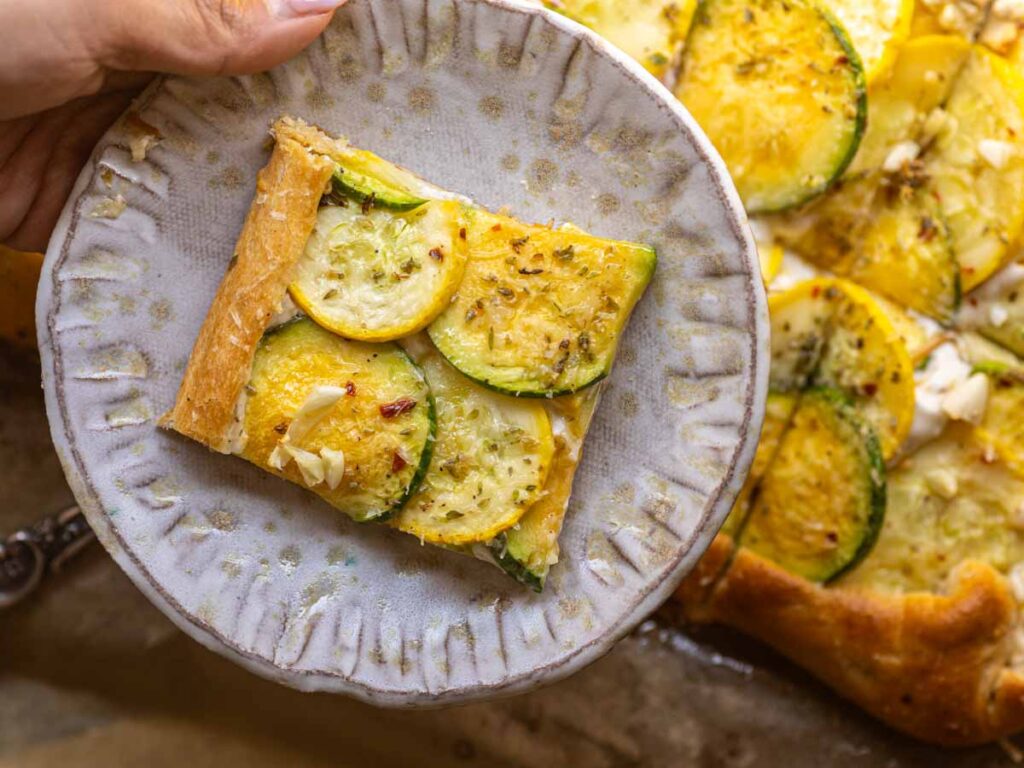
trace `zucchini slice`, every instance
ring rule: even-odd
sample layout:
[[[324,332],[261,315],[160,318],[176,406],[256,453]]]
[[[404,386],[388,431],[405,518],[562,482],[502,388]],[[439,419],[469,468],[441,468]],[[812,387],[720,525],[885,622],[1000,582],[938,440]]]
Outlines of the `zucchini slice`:
[[[881,527],[885,510],[885,469],[879,444],[872,428],[858,417],[839,392],[813,389],[802,397],[787,431],[783,434],[776,455],[759,486],[748,517],[739,537],[741,545],[775,562],[788,571],[815,582],[829,582],[851,568],[869,552]]]
[[[341,339],[304,317],[270,330],[260,343],[255,358],[245,406],[244,425],[248,438],[240,455],[263,469],[309,489],[357,521],[382,520],[396,512],[417,489],[429,466],[435,431],[434,403],[423,373],[396,344],[373,345]]]
[[[523,224],[508,217],[477,209],[468,215],[468,248],[470,256],[461,285],[449,306],[428,328],[430,338],[445,357],[465,375],[497,391],[520,396],[549,397],[575,392],[603,378],[610,370],[620,336],[630,314],[651,279],[657,259],[654,250],[644,245],[600,239],[573,230]]]
[[[860,55],[865,71],[865,77],[869,84],[887,74],[895,59],[898,46],[909,37],[914,8],[914,0],[831,0],[827,4],[848,33],[854,47]]]
[[[542,494],[552,464],[555,448],[549,417],[541,402],[519,400],[483,389],[458,373],[420,337],[414,337],[406,346],[424,368],[436,400],[438,435],[432,462],[420,488],[393,521],[395,527],[430,543],[455,546],[488,541],[517,523]]]
[[[798,392],[810,387],[822,387],[842,391],[863,418],[876,430],[885,460],[894,455],[911,429],[914,411],[913,365],[903,335],[895,326],[885,308],[865,290],[845,280],[822,278],[803,282],[784,293],[773,295],[769,303],[772,331],[771,387],[780,392]]]
[[[822,193],[841,175],[854,157],[865,127],[867,104],[862,63],[842,28],[829,12],[812,0],[703,0],[696,13],[686,46],[676,93],[723,156],[749,212],[769,212],[796,206]]]
[[[960,302],[960,271],[942,215],[934,198],[925,189],[893,188],[877,173],[844,178],[833,190],[800,212],[777,222],[773,232],[777,238],[816,266],[856,281],[904,306],[912,308],[943,323],[950,323]]]
[[[427,202],[427,185],[415,175],[367,150],[351,148],[346,152],[343,162],[339,164],[332,178],[333,193],[335,197],[347,197],[361,203],[390,208],[394,210],[410,210]]]
[[[960,263],[963,289],[968,291],[983,282],[1005,263],[1024,227],[1024,78],[1011,64],[980,46],[973,46],[946,105],[947,125],[939,134],[925,161],[925,174],[950,230],[954,250]]]
[[[460,284],[466,261],[465,241],[458,235],[463,225],[462,206],[457,202],[436,200],[407,211],[354,205],[321,207],[312,233],[289,290],[296,303],[319,324],[343,337],[368,341],[389,341],[421,330],[445,309]]]
[[[517,524],[498,535],[489,546],[495,562],[514,578],[537,592],[542,591],[549,569],[558,561],[559,551],[558,541],[568,505],[576,470],[580,460],[585,434],[598,399],[596,389],[589,389],[584,392],[551,401],[548,407],[555,429],[555,450],[551,469],[544,487],[544,495],[530,507]]]
[[[677,2],[670,0],[545,0],[545,5],[592,29],[638,61],[658,78],[664,77],[677,57],[690,26],[697,0],[684,0]]]
[[[981,560],[1006,575],[1024,559],[1024,533],[1020,526],[1020,502],[1024,495],[1024,475],[1016,464],[983,434],[963,422],[952,422],[939,438],[928,443],[888,473],[888,507],[879,540],[869,556],[841,580],[840,585],[889,592],[941,591],[952,568],[966,560]]]

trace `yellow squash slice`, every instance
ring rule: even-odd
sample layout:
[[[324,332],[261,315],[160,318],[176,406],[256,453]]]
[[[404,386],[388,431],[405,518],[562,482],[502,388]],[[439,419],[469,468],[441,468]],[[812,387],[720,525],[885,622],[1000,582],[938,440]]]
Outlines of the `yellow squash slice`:
[[[392,344],[369,344],[341,339],[304,317],[267,332],[257,351],[245,400],[244,427],[247,439],[240,455],[265,470],[308,488],[357,521],[384,520],[398,510],[418,487],[428,465],[435,432],[433,400],[422,372],[399,347]]]
[[[459,236],[463,228],[462,205],[452,201],[430,201],[406,212],[352,202],[322,207],[289,291],[298,305],[322,326],[346,338],[368,341],[391,341],[422,329],[446,308],[461,281],[466,261],[465,239]]]
[[[893,457],[909,432],[914,412],[913,366],[903,336],[883,308],[867,291],[848,281],[823,278],[803,282],[786,292],[771,297],[769,306],[772,323],[772,351],[771,384],[778,391],[801,391],[809,387],[825,387],[843,392],[861,417],[875,430],[885,459]]]
[[[802,203],[824,191],[842,174],[855,154],[865,126],[866,100],[862,65],[844,30],[829,12],[811,0],[704,0],[698,8],[687,42],[676,92],[721,154],[749,211],[764,212],[788,208]]]
[[[885,74],[894,61],[896,49],[909,36],[914,8],[914,0],[830,0],[827,4],[846,30],[863,63],[866,79],[869,84]]]
[[[545,4],[597,32],[641,63],[656,77],[664,78],[675,60],[689,29],[698,0],[546,0]]]
[[[970,53],[970,44],[964,38],[950,35],[933,35],[914,39],[900,45],[891,71],[870,85],[868,103],[868,127],[856,157],[850,167],[850,174],[880,171],[891,156],[896,160],[898,152],[910,142],[919,150],[934,139],[942,124],[942,113],[935,113],[948,99],[958,75]]]
[[[518,522],[533,504],[541,498],[556,450],[550,421],[542,402],[517,399],[481,388],[455,370],[421,337],[413,337],[406,346],[425,371],[435,398],[438,428],[431,464],[418,492],[405,505],[393,522],[395,527],[428,542],[452,546],[488,542]]]
[[[1007,62],[980,46],[974,46],[947,102],[948,124],[938,135],[934,149],[928,153],[924,170],[951,234],[953,249],[960,263],[964,292],[982,283],[1006,262],[1024,226],[1024,78]]]
[[[647,246],[601,239],[570,229],[557,230],[537,225],[527,225],[509,217],[475,209],[469,217],[467,240],[470,256],[461,285],[448,307],[429,327],[430,338],[445,357],[465,375],[493,389],[513,395],[547,397],[576,392],[608,375],[622,330],[654,273],[656,253]]]
[[[909,186],[892,188],[877,173],[845,179],[832,191],[800,212],[778,220],[774,229],[775,236],[816,266],[856,281],[904,306],[915,309],[944,323],[950,323],[960,302],[960,272],[938,204],[927,191]]]

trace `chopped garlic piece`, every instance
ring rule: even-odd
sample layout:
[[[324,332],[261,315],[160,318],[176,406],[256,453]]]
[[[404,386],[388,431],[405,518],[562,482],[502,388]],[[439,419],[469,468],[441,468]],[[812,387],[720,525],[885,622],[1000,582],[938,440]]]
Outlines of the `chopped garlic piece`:
[[[342,387],[323,385],[317,387],[309,394],[296,413],[283,436],[268,458],[268,464],[281,472],[293,457],[299,466],[307,485],[311,485],[306,472],[313,472],[309,461],[305,470],[294,452],[302,450],[294,447],[295,443],[300,442],[329,412],[341,397],[346,396],[346,390]],[[316,471],[320,479],[314,485],[324,480],[325,471],[322,465]],[[316,455],[307,451],[301,452],[307,454],[321,460]]]
[[[295,414],[288,428],[284,439],[292,443],[301,441],[327,414],[337,401],[346,395],[346,391],[343,387],[322,385],[313,389]]]
[[[1009,318],[1009,314],[1005,307],[999,304],[994,304],[989,311],[989,319],[993,326],[997,327],[1001,327],[1006,323]]]
[[[973,375],[946,394],[942,402],[942,409],[951,419],[969,422],[973,424],[979,424],[984,417],[989,391],[989,381],[987,376],[981,373]]]
[[[948,468],[931,470],[927,472],[924,479],[929,489],[943,499],[948,500],[954,499],[958,491],[958,482],[955,470]]]
[[[345,467],[345,453],[341,450],[337,450],[324,447],[320,449],[320,456],[323,462],[325,473],[325,480],[327,485],[330,490],[335,490],[341,483],[344,475]]]
[[[920,152],[920,147],[915,141],[904,141],[898,143],[891,148],[883,164],[883,170],[889,173],[894,173],[900,171],[906,164],[915,160]]]
[[[325,471],[324,462],[320,456],[309,451],[286,444],[282,449],[296,462],[305,484],[311,488],[325,481]]]
[[[991,167],[997,170],[1004,169],[1013,155],[1014,149],[1013,145],[1008,142],[990,139],[983,139],[978,144],[978,152]]]

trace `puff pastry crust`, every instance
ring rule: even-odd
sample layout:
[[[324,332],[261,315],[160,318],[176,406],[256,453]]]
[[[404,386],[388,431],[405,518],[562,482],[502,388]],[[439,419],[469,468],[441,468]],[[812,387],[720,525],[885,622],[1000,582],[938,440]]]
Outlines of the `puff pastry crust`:
[[[746,549],[736,549],[730,536],[718,535],[701,563],[675,593],[689,621],[726,624],[760,639],[816,675],[842,695],[895,728],[931,743],[962,746],[993,741],[1024,728],[1024,681],[1018,647],[1018,609],[1008,581],[991,566],[977,561],[964,561],[952,573],[943,593],[886,594],[862,589],[820,586],[790,573]]]
[[[285,117],[274,125],[275,145],[270,160],[258,175],[256,194],[237,243],[235,251],[195,343],[173,409],[161,419],[161,424],[222,453],[231,453],[237,416],[236,405],[250,376],[256,348],[272,319],[280,310],[297,263],[314,226],[319,203],[335,167],[334,157],[347,145],[300,121]]]

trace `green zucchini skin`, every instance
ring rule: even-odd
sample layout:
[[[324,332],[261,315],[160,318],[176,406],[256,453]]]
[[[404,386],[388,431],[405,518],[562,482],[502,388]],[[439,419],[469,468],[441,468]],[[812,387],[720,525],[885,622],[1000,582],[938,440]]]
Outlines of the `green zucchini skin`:
[[[422,368],[410,357],[410,362],[423,378],[428,387],[426,400],[429,426],[426,441],[415,473],[403,496],[399,498],[393,506],[383,514],[367,521],[378,523],[387,522],[393,519],[419,490],[429,470],[437,439],[437,425],[436,404],[434,396],[429,387],[429,383]]]
[[[414,209],[428,201],[424,198],[419,197],[390,186],[369,175],[339,167],[332,178],[332,190],[335,195],[351,199],[361,204],[371,205],[399,211],[406,211]]]
[[[542,593],[546,575],[536,574],[525,564],[511,555],[508,550],[505,534],[503,532],[488,546],[495,563],[507,574],[520,583],[537,593]]]

